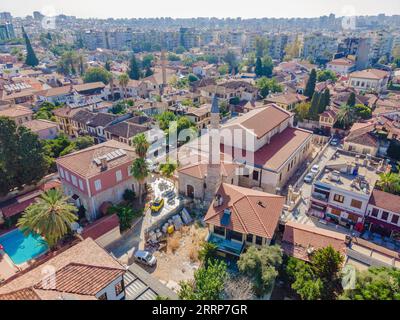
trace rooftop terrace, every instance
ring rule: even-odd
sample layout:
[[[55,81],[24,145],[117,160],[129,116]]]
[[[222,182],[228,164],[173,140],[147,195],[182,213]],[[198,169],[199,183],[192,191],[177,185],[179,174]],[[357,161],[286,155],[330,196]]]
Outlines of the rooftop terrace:
[[[379,179],[379,174],[386,170],[386,165],[383,159],[340,150],[339,149],[327,163],[317,178],[317,183],[319,182],[333,186],[344,190],[358,193],[362,195],[370,196],[376,183]]]

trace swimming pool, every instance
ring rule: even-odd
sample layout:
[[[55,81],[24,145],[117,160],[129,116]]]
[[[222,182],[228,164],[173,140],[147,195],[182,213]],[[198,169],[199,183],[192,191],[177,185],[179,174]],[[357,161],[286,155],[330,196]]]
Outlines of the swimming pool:
[[[0,244],[3,246],[4,250],[11,259],[17,265],[24,263],[37,257],[42,254],[48,250],[48,246],[46,242],[40,236],[36,234],[31,234],[26,236],[18,229],[14,230],[1,236],[0,237]]]

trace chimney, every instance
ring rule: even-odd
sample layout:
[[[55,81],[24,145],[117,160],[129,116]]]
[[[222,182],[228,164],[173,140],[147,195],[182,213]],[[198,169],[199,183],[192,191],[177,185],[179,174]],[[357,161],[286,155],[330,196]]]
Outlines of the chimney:
[[[101,171],[106,171],[108,169],[108,165],[107,160],[105,157],[103,157],[100,159],[101,163]]]

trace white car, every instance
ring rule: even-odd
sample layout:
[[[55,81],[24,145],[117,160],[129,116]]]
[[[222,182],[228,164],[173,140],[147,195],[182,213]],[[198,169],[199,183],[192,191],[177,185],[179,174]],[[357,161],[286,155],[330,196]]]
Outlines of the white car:
[[[318,173],[319,169],[319,165],[315,165],[311,168],[311,172],[315,174]]]
[[[314,178],[314,174],[313,173],[309,173],[305,176],[304,181],[306,183],[312,183],[312,182]]]

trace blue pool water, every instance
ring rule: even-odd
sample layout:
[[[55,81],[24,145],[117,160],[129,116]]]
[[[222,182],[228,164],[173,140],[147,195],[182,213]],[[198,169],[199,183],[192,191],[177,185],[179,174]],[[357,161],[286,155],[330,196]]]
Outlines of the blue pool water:
[[[17,265],[21,264],[37,257],[47,251],[48,249],[47,243],[40,236],[36,234],[31,234],[26,236],[18,229],[17,229],[1,236],[0,237],[0,243],[4,248],[4,250],[11,259]]]

